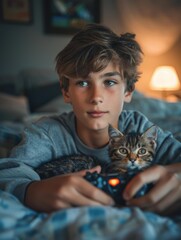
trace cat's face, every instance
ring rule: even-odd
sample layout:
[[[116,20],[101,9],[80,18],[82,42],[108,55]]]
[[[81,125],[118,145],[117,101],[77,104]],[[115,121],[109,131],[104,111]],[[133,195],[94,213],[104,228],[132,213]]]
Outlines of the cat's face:
[[[140,135],[138,134],[132,134],[124,135],[118,130],[110,126],[109,129],[110,142],[109,143],[109,154],[112,161],[108,168],[109,173],[110,172],[121,172],[119,171],[125,172],[129,170],[133,170],[137,169],[139,170],[148,167],[152,163],[155,151],[156,145],[157,132],[155,126],[153,126]]]

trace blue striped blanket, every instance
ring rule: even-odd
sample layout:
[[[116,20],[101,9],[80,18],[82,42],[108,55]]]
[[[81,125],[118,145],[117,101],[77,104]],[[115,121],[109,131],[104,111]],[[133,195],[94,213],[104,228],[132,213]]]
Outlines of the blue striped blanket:
[[[19,200],[12,195],[4,191],[0,191],[0,239],[3,240],[69,240],[118,240],[126,239],[151,240],[156,240],[160,239],[165,240],[172,240],[181,239],[181,220],[174,221],[173,219],[166,217],[162,217],[150,212],[144,212],[138,208],[130,208],[126,207],[120,208],[102,206],[100,207],[78,207],[62,210],[49,214],[43,213],[39,213],[28,208],[19,202]]]

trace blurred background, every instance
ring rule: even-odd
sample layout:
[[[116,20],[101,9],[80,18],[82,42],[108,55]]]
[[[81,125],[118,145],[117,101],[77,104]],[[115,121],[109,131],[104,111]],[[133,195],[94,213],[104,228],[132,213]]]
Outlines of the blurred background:
[[[180,68],[181,59],[181,0],[101,0],[99,5],[99,1],[87,1],[89,3],[93,3],[92,9],[88,12],[84,11],[82,4],[78,10],[82,17],[88,21],[97,21],[109,27],[119,34],[126,32],[132,32],[136,34],[137,39],[140,43],[144,52],[144,60],[140,68],[142,72],[142,76],[140,80],[137,84],[137,89],[148,96],[161,97],[160,91],[155,91],[150,86],[151,77],[155,69],[160,66],[172,66],[176,71],[179,79],[181,79],[181,66]],[[60,30],[53,29],[49,21],[51,11],[53,12],[51,4],[57,4],[57,8],[64,14],[66,10],[64,5],[68,6],[68,2],[80,2],[85,3],[86,1],[61,1],[33,0],[29,1],[17,0],[16,1],[10,0],[5,1],[1,0],[0,44],[0,80],[12,76],[18,75],[22,70],[31,69],[50,69],[54,70],[55,64],[54,60],[57,53],[64,48],[73,35],[73,28],[69,31],[63,30],[64,25],[61,25],[63,20],[66,27],[65,19],[55,19],[54,25],[60,26]],[[30,6],[24,6],[28,8],[28,16],[23,16],[22,23],[20,16],[17,22],[16,17],[11,19],[12,13],[8,13],[8,9],[3,8],[4,2],[11,5],[15,2],[21,5],[29,2]],[[180,89],[177,88],[177,96],[181,96]],[[83,23],[79,21],[80,26]]]

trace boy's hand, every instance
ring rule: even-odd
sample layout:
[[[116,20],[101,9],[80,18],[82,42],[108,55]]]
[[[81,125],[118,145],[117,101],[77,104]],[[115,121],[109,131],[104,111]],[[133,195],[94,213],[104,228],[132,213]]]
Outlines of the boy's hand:
[[[99,174],[101,170],[100,165],[90,170],[85,170],[75,173],[62,175],[49,178],[44,180],[33,182],[29,185],[26,193],[25,200],[25,204],[29,207],[35,210],[43,212],[50,212],[69,207],[75,206],[96,205],[113,205],[114,203],[113,199],[102,191],[97,188],[85,180],[83,177],[86,173],[86,171],[92,172],[97,171]]]
[[[145,210],[156,212],[162,214],[172,214],[180,208],[181,210],[181,203],[180,205],[181,195],[181,180],[177,174],[172,171],[170,171],[169,167],[159,166],[154,166],[140,173],[131,180],[127,186],[123,194],[124,199],[126,200],[128,205],[137,206]],[[145,183],[154,183],[153,187],[145,196],[138,198],[133,198],[134,195]]]

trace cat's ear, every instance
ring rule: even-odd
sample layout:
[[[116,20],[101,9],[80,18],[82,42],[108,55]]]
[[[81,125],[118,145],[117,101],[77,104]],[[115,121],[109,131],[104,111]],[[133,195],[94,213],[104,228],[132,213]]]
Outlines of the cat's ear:
[[[142,135],[143,136],[144,136],[149,139],[151,140],[152,139],[156,141],[157,139],[157,127],[154,125],[153,125],[145,131]]]
[[[109,124],[108,131],[110,139],[111,138],[120,137],[120,136],[124,136],[123,133],[121,133],[118,129],[114,128]]]
[[[157,139],[157,127],[154,125],[153,125],[145,131],[142,135],[143,136],[151,140],[152,139],[156,141]]]
[[[142,135],[142,137],[145,137],[143,138],[148,139],[148,141],[152,144],[154,149],[155,149],[157,144],[156,145],[157,135],[157,127],[154,125],[152,126],[145,131]]]

